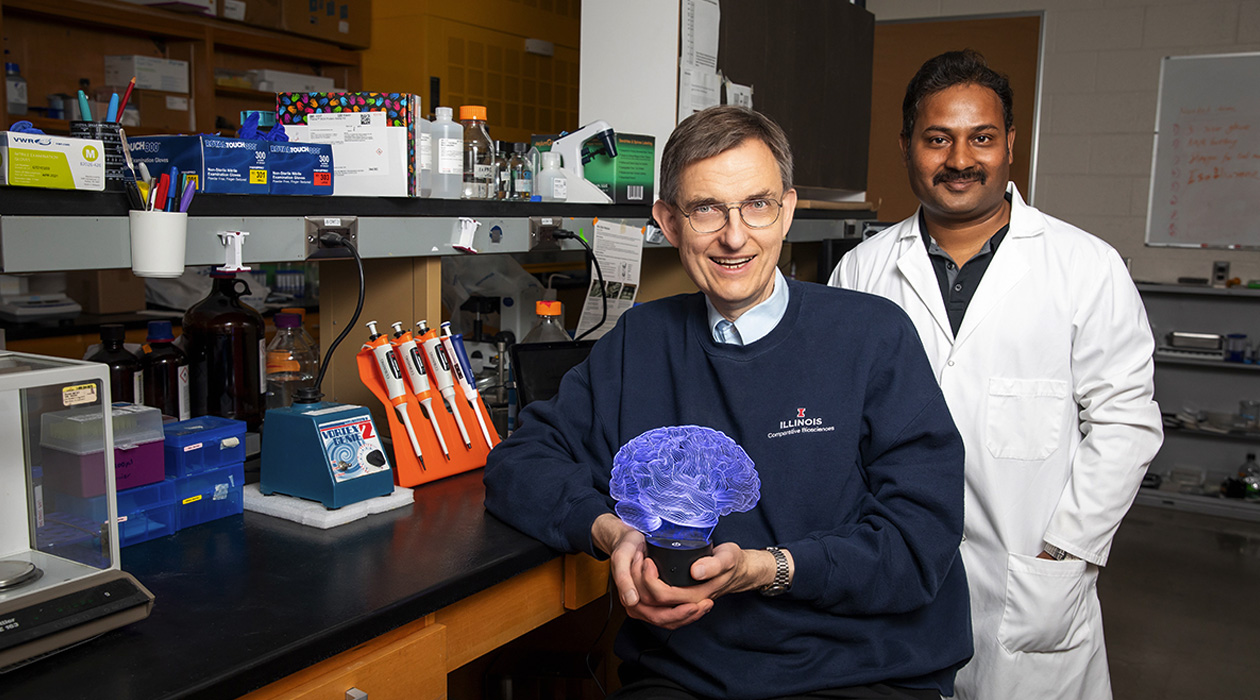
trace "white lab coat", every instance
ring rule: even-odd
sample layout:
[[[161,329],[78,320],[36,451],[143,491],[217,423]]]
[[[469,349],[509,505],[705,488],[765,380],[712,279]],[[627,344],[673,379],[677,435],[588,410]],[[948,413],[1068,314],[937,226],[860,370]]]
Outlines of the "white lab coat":
[[[1161,416],[1153,397],[1153,340],[1142,302],[1118,254],[1102,240],[1026,205],[1011,183],[1011,224],[966,311],[957,336],[953,336],[935,272],[921,238],[917,214],[867,240],[843,257],[829,284],[882,295],[898,303],[914,321],[966,448],[965,538],[961,548],[971,593],[975,656],[957,677],[957,697],[969,700],[1107,699],[1111,696],[1096,583],[1099,566],[1105,565],[1114,533],[1131,504],[1148,465],[1162,442]],[[1037,560],[1045,542],[1062,548],[1084,561]]]

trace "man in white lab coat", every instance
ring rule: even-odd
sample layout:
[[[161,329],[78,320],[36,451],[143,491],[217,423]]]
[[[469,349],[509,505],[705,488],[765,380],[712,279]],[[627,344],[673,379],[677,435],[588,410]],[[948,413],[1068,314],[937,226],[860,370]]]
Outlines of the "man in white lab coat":
[[[829,283],[882,295],[900,304],[915,323],[966,447],[965,536],[961,547],[971,593],[975,656],[957,676],[957,697],[970,700],[1103,699],[1111,697],[1096,579],[1117,530],[1162,439],[1160,412],[1153,400],[1153,340],[1141,300],[1118,254],[1102,240],[1027,205],[1009,179],[1014,134],[1009,83],[972,51],[946,53],[927,62],[910,82],[903,105],[902,153],[920,208],[917,214],[865,241],[842,259]]]

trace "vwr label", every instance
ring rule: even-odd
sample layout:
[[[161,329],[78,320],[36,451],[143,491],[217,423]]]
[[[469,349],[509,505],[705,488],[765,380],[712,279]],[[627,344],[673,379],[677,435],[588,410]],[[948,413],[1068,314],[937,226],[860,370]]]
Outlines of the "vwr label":
[[[97,399],[97,388],[95,384],[86,384],[82,385],[70,386],[62,388],[62,401],[64,406],[70,406],[95,403]]]

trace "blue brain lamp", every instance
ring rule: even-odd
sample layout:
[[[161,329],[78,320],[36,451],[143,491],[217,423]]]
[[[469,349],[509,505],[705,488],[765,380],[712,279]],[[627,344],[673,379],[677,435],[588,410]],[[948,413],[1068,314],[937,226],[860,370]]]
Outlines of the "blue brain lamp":
[[[618,501],[614,509],[621,520],[645,535],[649,557],[656,563],[663,581],[676,586],[697,584],[690,574],[690,563],[712,552],[711,534],[720,516],[751,510],[759,501],[760,481],[753,461],[735,441],[719,431],[701,426],[664,426],[645,432],[626,443],[614,457],[609,493]]]

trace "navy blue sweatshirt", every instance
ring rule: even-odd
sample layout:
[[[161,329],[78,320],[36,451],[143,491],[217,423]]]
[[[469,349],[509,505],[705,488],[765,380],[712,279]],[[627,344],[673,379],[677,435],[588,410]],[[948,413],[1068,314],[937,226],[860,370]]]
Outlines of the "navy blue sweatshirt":
[[[790,281],[790,302],[782,320],[768,336],[746,346],[715,344],[707,328],[702,294],[677,296],[634,307],[593,349],[588,359],[565,376],[556,399],[532,404],[521,414],[521,428],[491,452],[484,474],[488,511],[558,550],[606,556],[594,549],[590,532],[595,518],[614,509],[608,488],[613,457],[625,442],[654,427],[693,424],[719,429],[740,444],[754,461],[761,481],[761,501],[752,511],[722,517],[713,533],[713,544],[730,541],[748,549],[777,545],[792,551],[796,573],[789,593],[770,599],[751,591],[721,597],[706,617],[672,632],[635,620],[627,620],[616,643],[617,654],[704,696],[753,699],[875,683],[937,689],[952,696],[954,672],[972,655],[968,595],[959,551],[963,516],[963,447],[912,323],[895,304],[873,295]]]

